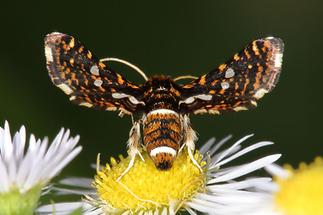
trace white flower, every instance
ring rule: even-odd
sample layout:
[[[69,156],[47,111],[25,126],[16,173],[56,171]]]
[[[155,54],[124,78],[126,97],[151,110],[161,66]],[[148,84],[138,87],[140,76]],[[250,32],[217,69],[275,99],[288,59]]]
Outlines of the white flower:
[[[267,141],[259,142],[243,149],[241,143],[253,135],[249,135],[239,140],[230,147],[220,151],[221,146],[231,138],[229,137],[225,138],[216,144],[214,139],[209,140],[195,155],[196,159],[206,172],[201,173],[183,151],[181,158],[180,154],[169,172],[155,170],[153,163],[147,159],[144,163],[141,159],[137,159],[131,171],[121,179],[121,183],[116,182],[116,178],[110,177],[111,174],[117,177],[122,170],[127,167],[128,158],[120,158],[120,163],[111,158],[111,164],[101,169],[97,174],[95,180],[71,178],[62,181],[62,184],[73,187],[78,183],[78,188],[72,190],[76,194],[86,194],[86,200],[81,202],[73,202],[50,205],[39,208],[39,212],[45,213],[52,211],[54,207],[57,214],[67,214],[77,207],[82,207],[85,214],[129,214],[133,213],[138,214],[173,214],[185,210],[194,215],[198,212],[217,215],[234,215],[246,210],[251,211],[260,202],[269,197],[268,193],[263,191],[271,182],[271,178],[265,178],[257,177],[246,179],[241,179],[241,177],[264,167],[276,161],[280,156],[280,154],[269,155],[252,162],[237,166],[223,167],[229,162],[245,154],[258,148],[273,144]],[[57,189],[61,193],[69,192],[69,189]],[[189,178],[190,183],[182,182]],[[167,176],[165,181],[165,174],[170,174],[172,177]],[[96,189],[91,188],[91,181],[94,186]],[[168,199],[166,203],[161,200]],[[165,191],[165,186],[169,189]],[[143,157],[147,156],[143,153]],[[140,182],[144,179],[144,183]],[[191,178],[196,179],[192,181]]]
[[[24,125],[17,131],[12,139],[10,132],[8,122],[5,122],[4,128],[0,128],[0,214],[32,214],[37,204],[41,191],[48,183],[56,175],[81,151],[82,147],[76,145],[79,139],[79,135],[73,138],[69,137],[70,133],[69,130],[65,131],[62,128],[50,146],[49,146],[47,137],[42,140],[36,138],[32,134],[26,144],[26,133]]]
[[[267,210],[266,215],[323,215],[323,209],[322,205],[323,201],[323,157],[317,157],[312,163],[308,164],[302,162],[296,170],[288,164],[283,167],[273,164],[266,167],[266,170],[273,175],[274,181],[267,188],[267,192],[271,198],[266,199],[263,203],[256,206],[254,212]]]

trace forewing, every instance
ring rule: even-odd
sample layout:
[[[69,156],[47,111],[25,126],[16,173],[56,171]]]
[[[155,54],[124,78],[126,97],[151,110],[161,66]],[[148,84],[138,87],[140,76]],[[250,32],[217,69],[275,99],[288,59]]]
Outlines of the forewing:
[[[83,106],[106,110],[115,110],[120,109],[122,112],[130,114],[144,106],[144,104],[141,100],[143,93],[141,88],[124,79],[121,75],[112,71],[95,56],[81,43],[71,36],[60,33],[50,33],[45,38],[45,53],[49,75],[53,83],[67,94],[72,102]]]
[[[180,109],[182,113],[205,113],[218,114],[227,111],[236,111],[245,110],[257,106],[257,101],[266,93],[272,91],[278,80],[281,70],[282,59],[284,46],[282,40],[278,38],[269,37],[269,38],[255,40],[240,52],[234,55],[230,60],[223,64],[213,71],[200,77],[191,83],[182,86]]]

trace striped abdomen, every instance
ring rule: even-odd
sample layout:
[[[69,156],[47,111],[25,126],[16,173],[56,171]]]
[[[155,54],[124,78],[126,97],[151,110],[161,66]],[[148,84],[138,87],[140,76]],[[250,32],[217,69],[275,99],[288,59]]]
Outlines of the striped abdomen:
[[[173,162],[181,146],[182,142],[182,126],[181,121],[179,115],[175,112],[171,110],[167,109],[158,109],[152,111],[148,113],[143,123],[143,140],[146,147],[148,153],[154,162],[157,168],[162,170],[166,170],[172,167]]]

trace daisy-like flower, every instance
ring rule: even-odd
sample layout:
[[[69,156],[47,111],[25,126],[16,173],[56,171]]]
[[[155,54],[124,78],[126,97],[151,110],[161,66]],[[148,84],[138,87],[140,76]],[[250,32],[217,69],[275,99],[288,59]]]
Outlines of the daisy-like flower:
[[[41,140],[36,138],[32,134],[26,144],[26,133],[24,125],[15,134],[12,139],[10,132],[8,122],[5,122],[4,128],[0,128],[0,215],[26,215],[33,214],[43,189],[53,177],[57,175],[81,150],[81,146],[76,146],[80,136],[70,137],[70,131],[62,129],[58,134],[49,147],[47,138]]]
[[[91,180],[87,179],[78,180],[74,178],[63,180],[63,184],[70,186],[77,184],[81,188],[73,192],[80,193],[87,193],[85,201],[79,202],[61,203],[40,208],[39,212],[45,213],[54,209],[59,214],[67,214],[77,207],[82,207],[85,214],[175,214],[180,211],[186,211],[193,215],[199,212],[210,214],[229,215],[236,214],[243,210],[254,208],[256,204],[268,198],[268,193],[258,188],[265,187],[270,183],[271,178],[256,177],[242,180],[241,177],[275,162],[281,156],[278,154],[270,155],[248,163],[237,166],[224,167],[231,161],[255,149],[272,144],[272,142],[264,141],[242,148],[241,143],[253,135],[249,135],[239,140],[230,147],[222,150],[221,147],[230,137],[225,138],[216,144],[214,139],[209,140],[200,150],[195,153],[195,158],[204,171],[202,172],[194,165],[185,151],[179,154],[170,170],[158,171],[146,152],[141,152],[145,160],[137,159],[129,172],[118,182],[117,179],[127,167],[130,159],[120,156],[118,160],[111,158],[110,163],[98,169],[91,188]],[[60,188],[60,192],[66,192]]]
[[[300,164],[298,169],[294,169],[289,165],[282,167],[275,165],[270,165],[265,168],[275,177],[271,187],[270,185],[268,191],[271,195],[271,198],[267,199],[264,203],[258,206],[256,210],[264,211],[263,206],[266,206],[268,215],[323,215],[323,160],[321,157],[317,157],[314,162],[308,165],[304,163]]]

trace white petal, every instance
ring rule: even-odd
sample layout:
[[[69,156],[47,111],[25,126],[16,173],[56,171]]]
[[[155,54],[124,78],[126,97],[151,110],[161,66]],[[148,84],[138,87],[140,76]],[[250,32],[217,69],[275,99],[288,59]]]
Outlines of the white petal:
[[[8,173],[6,167],[6,166],[0,158],[0,192],[5,192],[9,190],[10,183]]]
[[[219,141],[214,147],[213,146],[209,152],[210,156],[213,156],[214,153],[217,152],[220,147],[225,144],[228,140],[232,138],[232,135],[229,135]]]
[[[226,181],[236,178],[254,171],[258,169],[262,168],[278,160],[281,155],[280,154],[277,154],[268,156],[262,158],[250,163],[243,166],[225,175],[209,180],[208,183],[209,184]]]
[[[274,142],[264,141],[263,141],[250,146],[242,150],[222,161],[217,163],[213,166],[210,168],[216,168],[221,166],[241,156],[247,153],[256,149],[265,146],[274,144],[272,143]]]
[[[289,177],[291,175],[286,170],[279,166],[275,164],[272,164],[265,167],[265,169],[272,175],[280,177],[278,178],[283,178],[285,179]]]
[[[243,142],[247,139],[253,136],[253,134],[249,135],[248,135],[244,137],[239,140],[229,148],[222,153],[218,154],[218,155],[213,157],[212,159],[212,163],[216,164],[218,162],[230,154],[237,147]]]
[[[88,188],[91,189],[92,187],[92,183],[93,179],[86,178],[70,177],[71,178],[66,178],[58,182],[63,185],[75,186],[84,188]]]
[[[53,143],[47,151],[48,141],[46,137],[43,141],[39,139],[36,140],[35,136],[31,134],[27,145],[26,141],[26,133],[24,125],[17,131],[12,140],[11,137],[8,122],[5,122],[4,129],[0,127],[0,192],[4,192],[10,190],[13,186],[19,189],[20,192],[25,192],[35,185],[43,184],[44,186],[46,181],[47,182],[66,166],[80,151],[81,147],[74,148],[78,141],[79,137],[69,139],[69,130],[65,134],[63,128],[56,137]],[[47,157],[46,155],[51,155]]]
[[[248,179],[241,181],[237,182],[233,182],[224,184],[208,185],[207,188],[209,190],[215,192],[220,189],[244,189],[252,187],[255,187],[255,185],[263,184],[261,185],[267,184],[267,183],[272,181],[272,179],[267,177],[268,178],[256,178]]]
[[[69,214],[73,211],[79,208],[81,208],[83,207],[85,203],[81,202],[67,202],[65,203],[58,203],[51,205],[45,205],[38,208],[37,211],[38,213],[45,214],[45,213],[52,214],[53,212],[54,211],[58,213],[59,214]]]
[[[210,139],[204,144],[202,146],[199,150],[200,153],[203,154],[205,154],[208,150],[209,152],[209,150],[214,143],[215,143],[216,139],[214,137]]]

